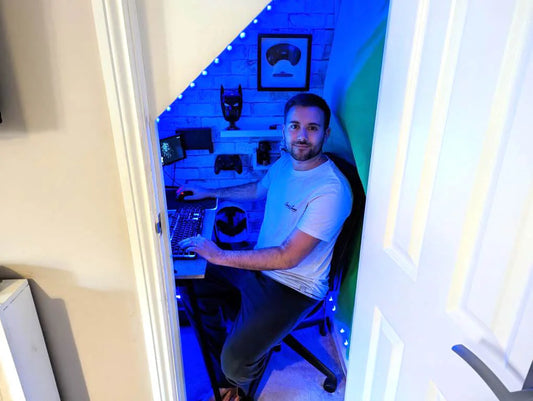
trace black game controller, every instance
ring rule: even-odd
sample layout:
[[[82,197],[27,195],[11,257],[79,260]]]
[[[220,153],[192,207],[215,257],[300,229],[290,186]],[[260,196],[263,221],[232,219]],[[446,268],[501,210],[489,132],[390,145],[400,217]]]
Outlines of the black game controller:
[[[299,48],[291,44],[287,43],[279,43],[269,48],[266,53],[266,57],[269,64],[273,66],[280,60],[288,60],[293,67],[298,63],[301,57],[301,52]]]
[[[239,155],[219,155],[216,157],[214,169],[216,175],[222,170],[233,170],[240,174],[242,173],[243,168],[241,159]]]

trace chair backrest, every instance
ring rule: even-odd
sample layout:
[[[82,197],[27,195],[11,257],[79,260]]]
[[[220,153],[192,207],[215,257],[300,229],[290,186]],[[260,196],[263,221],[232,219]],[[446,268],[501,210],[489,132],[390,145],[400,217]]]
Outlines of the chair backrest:
[[[349,182],[352,191],[353,199],[353,203],[351,212],[345,222],[337,240],[334,248],[329,277],[329,291],[338,291],[353,254],[357,239],[362,226],[366,198],[364,190],[356,167],[344,159],[337,155],[329,152],[325,154],[332,160]]]

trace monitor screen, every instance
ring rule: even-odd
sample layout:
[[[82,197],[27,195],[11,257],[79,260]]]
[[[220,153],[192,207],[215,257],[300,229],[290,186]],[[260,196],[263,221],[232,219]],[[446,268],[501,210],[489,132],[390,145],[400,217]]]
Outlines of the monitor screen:
[[[185,158],[185,153],[182,144],[182,140],[181,135],[176,135],[171,137],[165,138],[160,140],[161,159],[163,166],[171,164],[177,161]]]

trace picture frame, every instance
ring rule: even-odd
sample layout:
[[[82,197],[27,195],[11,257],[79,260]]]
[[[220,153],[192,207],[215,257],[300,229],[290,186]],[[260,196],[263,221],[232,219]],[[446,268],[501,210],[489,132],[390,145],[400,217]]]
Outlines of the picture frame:
[[[312,34],[258,34],[258,60],[257,83],[258,91],[309,91],[310,76],[311,50]]]

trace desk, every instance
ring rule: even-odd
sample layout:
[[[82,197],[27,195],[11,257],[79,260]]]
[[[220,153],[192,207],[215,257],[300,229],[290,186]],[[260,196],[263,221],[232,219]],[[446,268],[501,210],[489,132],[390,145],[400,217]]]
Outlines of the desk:
[[[192,288],[192,279],[204,279],[207,264],[206,260],[200,257],[192,259],[174,259],[173,264],[176,287],[184,288],[187,293],[190,300],[192,312],[192,316],[187,316],[194,321],[194,326],[200,329],[196,331],[202,355],[216,401],[222,401],[218,388],[215,372],[206,350],[207,350],[205,334],[201,328],[201,323],[199,320],[199,313],[198,306],[195,294]],[[216,207],[213,209],[206,209],[205,212],[201,236],[211,240],[214,228],[216,213]],[[176,195],[176,188],[167,188],[166,189],[167,208],[171,210],[175,209],[177,204]]]

